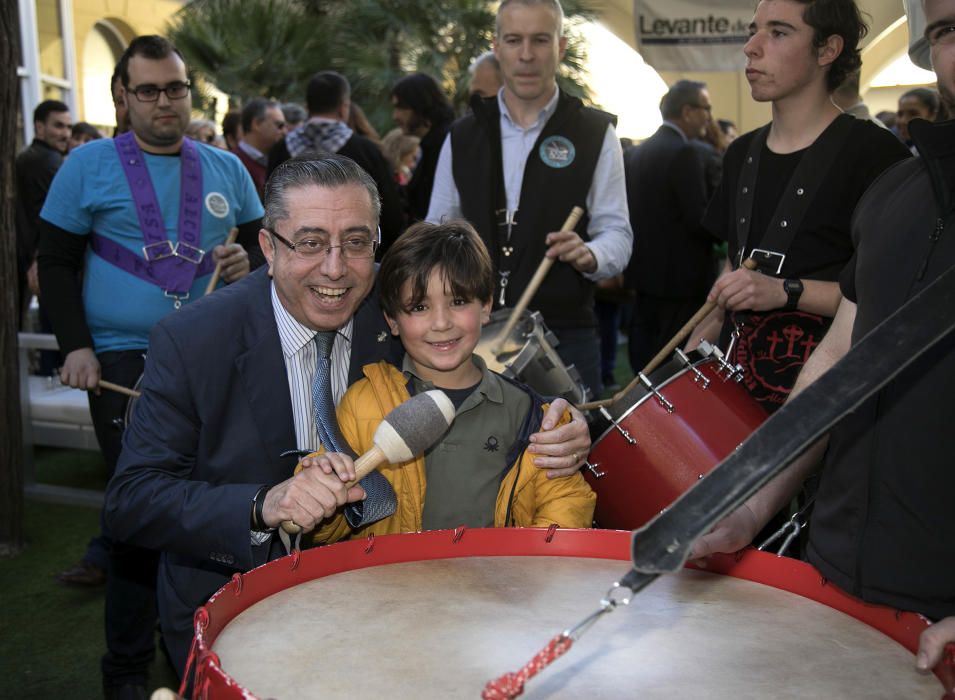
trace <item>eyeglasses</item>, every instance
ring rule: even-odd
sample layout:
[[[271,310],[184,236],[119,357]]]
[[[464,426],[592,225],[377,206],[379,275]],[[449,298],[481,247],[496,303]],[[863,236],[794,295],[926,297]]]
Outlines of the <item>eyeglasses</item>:
[[[127,87],[126,91],[135,95],[138,101],[143,102],[154,102],[158,101],[160,94],[165,93],[167,98],[171,101],[181,99],[187,96],[191,87],[191,82],[175,82],[164,87],[160,87],[153,85],[143,85],[135,88]]]
[[[318,239],[304,239],[296,243],[291,242],[272,229],[266,229],[274,237],[295,253],[304,258],[316,258],[330,253],[332,249],[339,249],[343,258],[350,259],[361,259],[374,257],[379,244],[379,240],[370,240],[364,237],[354,237],[348,238],[338,245],[331,245],[326,241]]]

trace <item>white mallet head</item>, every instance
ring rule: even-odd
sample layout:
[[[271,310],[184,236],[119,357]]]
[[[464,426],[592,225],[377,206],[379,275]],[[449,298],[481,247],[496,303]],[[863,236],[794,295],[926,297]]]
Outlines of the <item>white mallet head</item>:
[[[380,448],[390,463],[399,463],[407,461],[421,454],[443,436],[453,421],[455,414],[455,407],[445,393],[439,390],[431,390],[412,397],[395,408],[382,420],[373,437],[374,444]]]

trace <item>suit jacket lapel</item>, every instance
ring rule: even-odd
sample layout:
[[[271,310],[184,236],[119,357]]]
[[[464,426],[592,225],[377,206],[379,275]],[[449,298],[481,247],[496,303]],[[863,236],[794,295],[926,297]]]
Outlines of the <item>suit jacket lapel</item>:
[[[355,313],[352,336],[351,356],[349,368],[349,385],[361,378],[364,365],[382,360],[388,361],[400,368],[404,352],[399,340],[391,334],[380,308],[376,284]]]
[[[270,278],[262,273],[262,279],[255,287],[249,303],[249,313],[243,335],[245,350],[239,352],[235,360],[238,373],[244,388],[250,411],[261,439],[267,460],[280,481],[291,475],[291,468],[295,462],[295,458],[279,459],[279,453],[297,447],[286,368],[270,298]]]

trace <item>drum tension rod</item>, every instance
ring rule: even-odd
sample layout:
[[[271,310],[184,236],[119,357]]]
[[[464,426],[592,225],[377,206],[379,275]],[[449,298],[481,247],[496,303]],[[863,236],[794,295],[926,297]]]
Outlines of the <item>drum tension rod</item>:
[[[674,407],[654,386],[649,378],[642,372],[639,375],[640,382],[646,387],[646,389],[654,395],[662,407],[666,409],[668,413],[672,413],[674,411]]]
[[[615,421],[605,406],[601,406],[599,411],[604,418],[613,425],[613,426],[624,438],[630,445],[636,445],[637,441],[630,435],[628,431]]]
[[[702,389],[707,390],[710,383],[710,380],[692,364],[689,358],[681,349],[677,348],[675,352],[678,358],[683,365],[693,373],[694,377],[694,383],[701,386]]]
[[[600,471],[599,469],[600,463],[596,462],[592,463],[588,461],[585,461],[585,465],[587,469],[594,477],[594,478],[599,479],[606,476],[606,472]]]

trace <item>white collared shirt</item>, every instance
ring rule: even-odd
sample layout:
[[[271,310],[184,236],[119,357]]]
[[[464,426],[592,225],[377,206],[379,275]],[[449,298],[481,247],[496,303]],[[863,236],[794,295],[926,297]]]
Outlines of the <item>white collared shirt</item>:
[[[271,298],[287,372],[295,427],[297,449],[317,450],[321,445],[316,426],[311,391],[317,365],[317,349],[313,340],[316,332],[297,321],[283,306],[272,282],[271,287]],[[331,375],[332,393],[336,407],[347,389],[353,327],[353,319],[349,319],[348,323],[337,331],[331,354]]]

